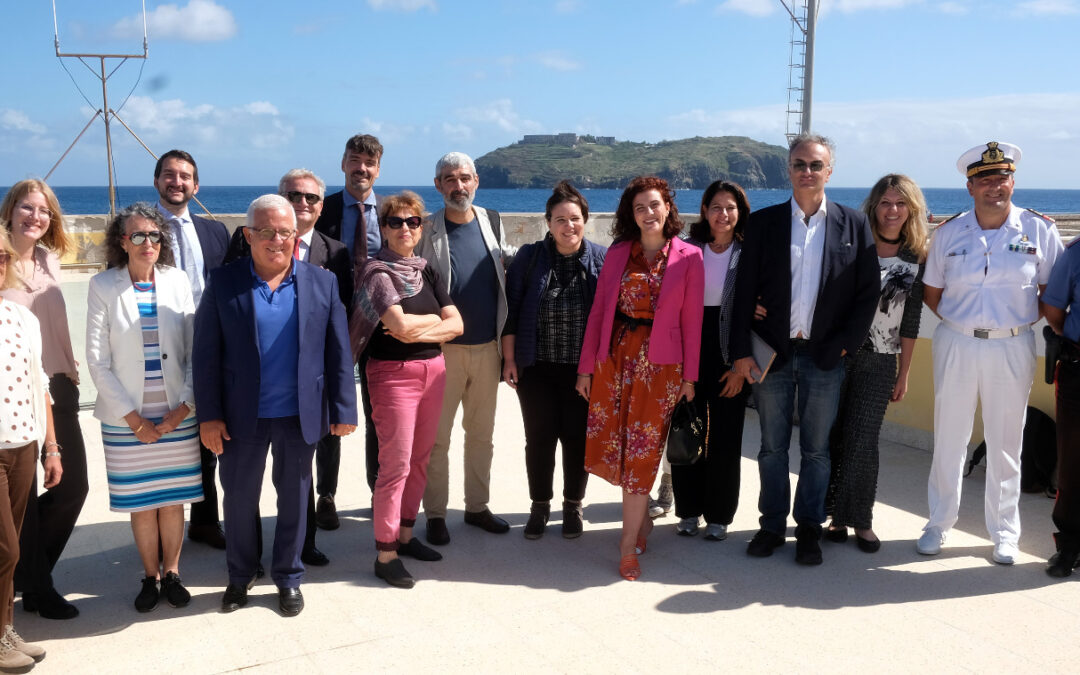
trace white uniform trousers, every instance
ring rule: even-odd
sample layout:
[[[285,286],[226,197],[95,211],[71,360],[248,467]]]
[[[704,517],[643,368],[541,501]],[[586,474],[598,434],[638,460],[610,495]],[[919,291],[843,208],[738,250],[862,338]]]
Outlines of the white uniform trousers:
[[[977,402],[982,404],[984,434],[987,446],[984,512],[986,527],[994,544],[1004,541],[1017,544],[1020,536],[1019,496],[1020,492],[1020,460],[1026,409],[1035,370],[1035,335],[1031,330],[1013,338],[981,339],[961,334],[942,323],[936,328],[933,339],[933,357],[935,396],[934,450],[928,485],[929,521],[924,529],[937,526],[944,534],[954,526],[958,518],[963,473]]]

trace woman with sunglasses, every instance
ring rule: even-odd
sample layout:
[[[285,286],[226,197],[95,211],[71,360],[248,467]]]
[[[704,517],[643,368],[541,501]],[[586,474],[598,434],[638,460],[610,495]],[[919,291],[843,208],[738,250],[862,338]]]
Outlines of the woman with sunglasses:
[[[561,531],[564,538],[576,538],[583,533],[582,504],[588,477],[585,467],[585,429],[589,403],[575,394],[577,364],[584,336],[585,323],[595,295],[597,281],[607,249],[584,238],[589,211],[585,197],[567,181],[558,182],[546,204],[545,217],[549,229],[543,240],[521,247],[507,273],[508,314],[502,337],[503,380],[517,391],[525,430],[525,463],[532,506],[523,534],[528,539],[538,539],[544,534],[550,513],[557,443],[562,445],[563,502]]]
[[[175,267],[172,251],[166,239],[164,218],[154,206],[140,201],[124,209],[108,224],[105,240],[106,258],[111,268],[92,277],[88,292],[86,350],[89,369],[98,393],[93,415],[101,421],[111,510],[130,513],[133,535],[145,571],[141,589],[134,602],[137,611],[148,612],[155,609],[161,596],[173,607],[187,606],[191,596],[181,583],[178,567],[184,528],[184,504],[202,500],[198,426],[193,401],[191,358],[194,305],[186,274]]]
[[[32,312],[21,304],[6,300],[0,294],[0,344],[4,345],[4,369],[0,369],[0,385],[6,392],[0,403],[0,672],[26,672],[45,657],[45,649],[35,644],[26,643],[13,628],[13,579],[19,552],[19,539],[28,497],[35,474],[35,462],[40,455],[44,468],[44,488],[49,489],[58,484],[62,474],[61,456],[54,434],[47,379],[43,369],[42,336],[38,322]],[[20,286],[16,264],[17,254],[10,244],[5,230],[0,227],[0,291]]]
[[[443,556],[411,536],[426,484],[427,466],[436,435],[439,416],[446,380],[441,344],[462,334],[463,322],[434,266],[412,253],[423,235],[423,202],[417,194],[407,191],[384,199],[379,213],[384,246],[358,270],[350,333],[354,358],[367,351],[367,375],[373,409],[372,414],[379,442],[379,472],[373,495],[373,516],[377,555],[374,567],[376,576],[397,587],[411,588],[415,583],[398,556],[404,555],[423,561],[437,561]]]
[[[64,481],[39,495],[36,480],[31,485],[20,542],[19,563],[15,570],[15,586],[22,591],[23,610],[39,612],[40,617],[59,620],[77,617],[79,610],[54,589],[52,571],[63,552],[81,511],[88,491],[85,449],[79,421],[78,367],[71,344],[65,300],[62,294],[60,258],[75,246],[65,231],[59,203],[51,188],[42,181],[28,178],[10,188],[0,208],[0,223],[7,232],[16,257],[9,263],[15,270],[11,287],[1,293],[5,298],[29,308],[41,326],[43,351],[42,356],[52,401],[51,407],[58,443],[64,455]]]

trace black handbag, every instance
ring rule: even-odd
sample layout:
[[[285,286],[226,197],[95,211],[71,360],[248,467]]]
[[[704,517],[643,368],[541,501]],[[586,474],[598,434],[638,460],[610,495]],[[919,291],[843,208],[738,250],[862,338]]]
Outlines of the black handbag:
[[[693,465],[705,452],[706,429],[707,425],[696,404],[684,397],[677,402],[672,414],[666,449],[668,461],[672,465]]]

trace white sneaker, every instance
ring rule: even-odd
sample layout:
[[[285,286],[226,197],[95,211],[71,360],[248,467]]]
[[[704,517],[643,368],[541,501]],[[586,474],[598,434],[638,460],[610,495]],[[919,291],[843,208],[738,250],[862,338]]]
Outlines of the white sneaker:
[[[680,519],[680,520],[676,527],[678,535],[685,536],[694,536],[698,534],[699,530],[699,517],[689,517]]]
[[[708,523],[706,526],[704,538],[710,541],[719,541],[724,540],[727,536],[727,527],[725,524],[715,523]]]
[[[1018,548],[1014,543],[1002,541],[996,544],[993,551],[992,559],[995,563],[1003,565],[1013,565],[1016,557],[1019,553]]]
[[[941,551],[941,547],[945,540],[945,535],[940,528],[936,527],[928,527],[916,543],[916,549],[919,554],[926,555],[938,555]]]

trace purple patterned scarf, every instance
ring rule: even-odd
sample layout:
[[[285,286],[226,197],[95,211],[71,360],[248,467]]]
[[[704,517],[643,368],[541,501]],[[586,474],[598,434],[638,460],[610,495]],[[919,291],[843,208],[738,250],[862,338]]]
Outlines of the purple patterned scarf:
[[[423,287],[422,271],[428,262],[419,256],[402,257],[384,246],[371,258],[354,272],[355,292],[353,298],[353,309],[349,324],[350,342],[355,362],[366,347],[380,322],[380,317],[392,306],[400,303],[403,299],[415,296]]]

